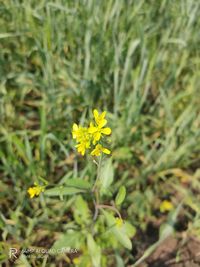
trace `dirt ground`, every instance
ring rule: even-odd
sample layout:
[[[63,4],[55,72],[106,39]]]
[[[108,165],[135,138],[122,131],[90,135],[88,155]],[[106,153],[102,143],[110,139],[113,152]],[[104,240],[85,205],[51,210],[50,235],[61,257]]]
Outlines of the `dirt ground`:
[[[199,267],[200,265],[200,240],[194,237],[188,237],[182,238],[174,237],[170,237],[164,241],[145,262],[140,265],[139,267]]]

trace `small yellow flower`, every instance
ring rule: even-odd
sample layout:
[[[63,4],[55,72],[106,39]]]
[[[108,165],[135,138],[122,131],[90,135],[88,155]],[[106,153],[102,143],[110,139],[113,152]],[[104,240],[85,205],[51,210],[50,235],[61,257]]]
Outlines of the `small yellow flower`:
[[[85,152],[88,147],[89,147],[88,144],[89,146],[88,142],[83,142],[81,143],[76,145],[76,147],[79,153],[83,156],[85,155]]]
[[[76,146],[78,150],[78,152],[82,154],[83,155],[85,155],[85,151],[90,147],[91,137],[91,136],[88,132],[88,128],[83,127],[79,126],[75,123],[74,122],[72,130],[72,134],[73,138],[77,140],[78,144]]]
[[[91,136],[90,135],[88,132],[88,128],[79,126],[75,123],[73,125],[72,133],[73,139],[76,139],[78,143],[79,142],[88,142],[90,143]]]
[[[123,224],[123,220],[122,219],[118,217],[117,219],[116,217],[116,226],[120,228],[120,226],[121,228]]]
[[[94,108],[93,113],[95,120],[96,124],[102,127],[103,127],[107,124],[107,120],[105,119],[106,113],[106,111],[105,111],[100,114],[99,113],[96,108],[95,110]]]
[[[109,127],[103,128],[107,123],[107,120],[105,118],[106,112],[104,111],[100,115],[96,109],[93,111],[93,113],[95,120],[96,125],[95,125],[91,122],[89,127],[88,129],[88,133],[92,134],[93,138],[93,144],[95,145],[97,141],[99,141],[101,137],[102,134],[106,135],[110,135],[111,133],[111,129]]]
[[[95,123],[91,122],[88,128],[80,126],[75,123],[73,124],[72,129],[72,135],[73,139],[76,139],[77,145],[75,146],[80,154],[84,156],[86,152],[87,149],[90,149],[91,145],[94,145],[91,155],[98,156],[99,156],[102,152],[106,154],[110,154],[110,150],[109,150],[101,145],[96,145],[96,144],[100,139],[102,135],[110,135],[111,133],[111,129],[107,127],[103,127],[107,124],[107,120],[105,119],[106,113],[105,111],[100,114],[96,109],[93,112]]]
[[[79,126],[75,123],[74,122],[72,129],[72,133],[73,139],[77,139],[80,135],[80,130]]]
[[[112,152],[106,148],[104,148],[101,144],[97,144],[94,149],[93,151],[92,149],[91,155],[94,156],[100,156],[102,152],[106,154],[110,154]]]
[[[76,265],[80,263],[80,259],[81,258],[77,257],[72,260],[75,265]]]
[[[32,198],[39,195],[41,192],[44,192],[45,188],[44,186],[41,186],[35,183],[35,186],[34,187],[30,187],[27,191],[29,193],[30,197],[31,198]]]
[[[166,211],[169,211],[173,209],[173,205],[170,201],[166,200],[162,201],[162,202],[160,206],[160,212],[162,212],[162,213]]]

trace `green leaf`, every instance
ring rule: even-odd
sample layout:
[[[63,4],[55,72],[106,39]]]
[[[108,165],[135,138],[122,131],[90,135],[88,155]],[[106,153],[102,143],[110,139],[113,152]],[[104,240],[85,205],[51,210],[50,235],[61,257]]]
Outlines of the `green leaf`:
[[[114,216],[107,212],[103,210],[103,214],[105,215],[107,223],[110,228],[110,230],[117,240],[126,248],[130,250],[132,249],[132,245],[131,241],[128,236],[126,232],[124,227],[117,227],[116,225],[116,221]]]
[[[106,160],[104,164],[101,169],[100,177],[101,183],[103,189],[106,189],[112,184],[114,175],[114,170],[112,162],[112,161],[111,157],[110,159]]]
[[[174,230],[173,226],[167,223],[163,224],[160,226],[159,232],[159,235],[160,239],[164,239],[168,236],[174,232]]]
[[[96,243],[94,239],[91,234],[88,234],[87,237],[87,245],[90,256],[92,260],[93,266],[95,267],[99,267],[101,266],[100,262],[101,264],[101,250],[100,248]]]
[[[135,236],[136,232],[136,230],[135,226],[134,226],[130,223],[127,221],[125,221],[123,225],[123,229],[124,228],[127,235],[127,236],[131,238]]]
[[[65,182],[66,185],[69,186],[75,187],[81,189],[90,189],[91,187],[90,183],[88,181],[81,179],[77,178],[73,178],[71,179],[67,179]]]
[[[116,205],[118,205],[122,204],[123,200],[124,201],[126,194],[126,188],[123,186],[121,186],[116,197],[115,201]]]
[[[131,149],[128,147],[121,147],[117,149],[113,152],[113,154],[112,155],[114,159],[119,160],[128,160],[132,158],[132,156]]]
[[[82,232],[77,232],[73,231],[66,234],[62,234],[59,239],[55,242],[51,248],[51,253],[54,254],[58,251],[60,250],[69,248],[74,249],[80,249],[81,246],[84,241],[83,236],[81,233]]]
[[[45,190],[44,194],[48,196],[58,196],[71,195],[79,193],[81,193],[85,192],[84,190],[72,187],[65,187],[61,186],[63,187],[57,187]]]
[[[88,203],[83,199],[81,195],[80,195],[76,197],[74,211],[73,210],[75,221],[80,224],[84,223],[88,223],[88,222],[90,215],[90,209],[88,207]]]
[[[14,145],[16,149],[16,154],[23,159],[26,164],[29,164],[29,161],[27,156],[25,152],[26,152],[25,146],[24,145],[20,138],[17,137],[17,135],[13,135],[12,138],[12,142]]]
[[[125,267],[124,262],[124,261],[120,255],[121,254],[115,254],[116,262],[116,267]]]

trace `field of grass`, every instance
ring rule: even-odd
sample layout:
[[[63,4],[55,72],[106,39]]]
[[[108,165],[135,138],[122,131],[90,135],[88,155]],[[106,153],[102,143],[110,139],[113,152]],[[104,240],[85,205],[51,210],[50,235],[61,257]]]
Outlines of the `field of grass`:
[[[195,0],[182,0],[178,1],[166,0],[149,1],[141,0],[84,0],[80,1],[64,0],[49,1],[21,0],[5,0],[0,3],[0,228],[1,235],[0,250],[0,263],[4,266],[40,266],[117,267],[136,266],[146,258],[141,258],[145,250],[147,255],[169,235],[184,231],[184,236],[200,236],[200,53],[200,2]],[[127,241],[121,237],[121,228],[107,224],[105,218],[116,215],[112,210],[106,209],[95,221],[93,216],[95,212],[92,192],[71,194],[45,193],[30,199],[27,191],[35,182],[48,184],[49,190],[62,186],[68,188],[69,180],[75,181],[79,179],[91,185],[95,183],[96,167],[90,155],[81,156],[77,153],[71,132],[73,123],[87,124],[92,117],[92,110],[107,111],[108,126],[113,130],[107,144],[112,152],[110,156],[105,156],[104,168],[101,174],[105,188],[100,188],[100,201],[102,205],[115,206],[114,201],[120,188],[126,187],[126,198],[117,208],[127,225]],[[25,248],[40,249],[61,248],[63,247],[75,248],[75,252],[37,257],[19,251]],[[9,258],[9,248],[17,248],[19,254],[15,262]],[[170,210],[161,212],[160,207],[165,199],[171,204]]]

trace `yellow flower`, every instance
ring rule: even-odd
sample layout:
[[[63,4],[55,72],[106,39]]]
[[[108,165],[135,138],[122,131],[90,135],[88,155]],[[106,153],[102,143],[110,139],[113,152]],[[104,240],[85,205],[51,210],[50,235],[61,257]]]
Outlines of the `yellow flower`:
[[[83,157],[85,154],[85,152],[88,147],[88,143],[83,142],[81,143],[76,145],[78,151]]]
[[[81,132],[81,131],[79,127],[76,123],[74,123],[72,129],[72,133],[73,139],[76,139],[80,136]]]
[[[93,151],[92,149],[91,155],[94,156],[100,156],[102,152],[106,154],[110,154],[111,153],[109,149],[108,151],[108,149],[103,147],[101,144],[97,144],[94,149]]]
[[[88,150],[89,146],[90,148],[91,136],[88,132],[88,128],[79,126],[78,125],[74,123],[73,126],[72,130],[72,134],[73,138],[77,140],[78,144],[76,146],[78,150],[78,152],[84,155],[87,148]]]
[[[97,141],[99,141],[102,135],[107,135],[111,134],[111,129],[107,127],[103,127],[107,124],[107,120],[105,119],[106,113],[104,110],[100,115],[96,109],[93,112],[95,123],[91,122],[89,127],[88,128],[80,126],[75,123],[73,124],[72,129],[72,136],[74,140],[75,138],[77,143],[76,147],[79,153],[84,156],[86,152],[86,150],[90,148],[91,144],[96,145]],[[106,154],[110,154],[110,151],[106,148],[102,147],[102,145],[98,145],[92,150],[91,155],[99,156],[102,152]]]
[[[116,226],[120,228],[120,226],[121,228],[123,224],[123,220],[122,219],[118,217],[117,219],[116,217]]]
[[[96,108],[95,110],[94,108],[93,113],[95,120],[96,124],[102,127],[106,125],[107,124],[107,120],[105,119],[106,113],[106,111],[105,111],[100,114],[99,113]]]
[[[87,142],[85,141],[89,142],[91,138],[89,133],[88,132],[88,128],[79,126],[75,123],[73,125],[72,134],[73,138],[77,140],[77,142]]]
[[[80,259],[81,258],[77,257],[72,260],[75,265],[76,265],[80,263]]]
[[[34,187],[30,187],[27,191],[29,193],[30,197],[31,198],[32,198],[39,195],[41,192],[44,192],[45,188],[44,186],[41,186],[35,183],[34,185],[36,185]]]
[[[162,213],[166,211],[171,211],[169,210],[173,209],[173,204],[169,201],[168,200],[164,200],[164,202],[163,200],[160,206],[160,212],[162,212]]]
[[[95,145],[97,141],[99,141],[101,137],[102,134],[106,135],[110,135],[111,133],[111,129],[107,127],[106,128],[102,128],[107,124],[107,120],[105,118],[106,112],[104,111],[100,115],[96,109],[93,112],[93,113],[95,120],[96,125],[95,125],[91,122],[89,127],[88,129],[88,133],[92,134],[93,138],[93,144]]]

